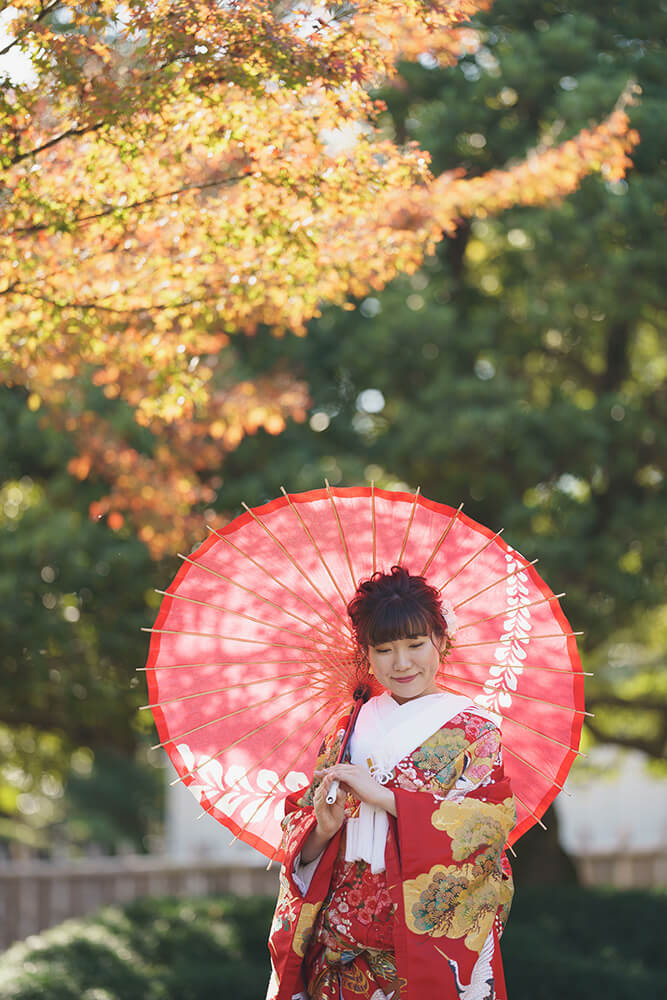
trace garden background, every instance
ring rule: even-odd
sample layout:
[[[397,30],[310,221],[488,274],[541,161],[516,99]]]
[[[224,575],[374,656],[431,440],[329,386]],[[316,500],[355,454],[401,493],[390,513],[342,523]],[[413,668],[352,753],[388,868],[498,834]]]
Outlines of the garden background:
[[[0,399],[0,849],[5,869],[29,861],[161,853],[164,846],[166,763],[155,742],[141,672],[148,647],[144,633],[183,552],[242,510],[287,490],[366,483],[421,491],[495,528],[539,567],[582,637],[588,710],[582,746],[640,753],[645,766],[660,776],[667,732],[665,564],[667,418],[664,268],[666,13],[653,3],[497,2],[376,5],[389,24],[382,48],[373,47],[363,4],[312,8],[299,19],[286,4],[247,3],[243,18],[216,4],[126,4],[17,3],[3,12],[1,130]],[[7,997],[204,997],[215,978],[254,998],[271,906],[260,898],[245,903],[151,901],[38,941],[0,961]],[[549,833],[520,851],[516,908],[506,941],[512,997],[597,996],[655,996],[666,978],[657,935],[664,895],[531,885],[576,878],[557,846],[553,817]],[[610,781],[584,762],[589,780]],[[259,9],[272,11],[271,32]]]

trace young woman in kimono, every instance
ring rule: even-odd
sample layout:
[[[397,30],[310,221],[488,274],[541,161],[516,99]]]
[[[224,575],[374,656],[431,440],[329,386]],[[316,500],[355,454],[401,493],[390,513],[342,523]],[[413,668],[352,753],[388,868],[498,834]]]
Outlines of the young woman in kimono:
[[[287,798],[280,891],[269,942],[273,971],[266,1000],[507,1000],[498,941],[512,900],[513,884],[504,846],[515,821],[514,801],[503,771],[499,730],[491,719],[466,698],[443,691],[434,681],[456,625],[452,612],[443,613],[439,593],[422,578],[396,567],[361,583],[348,609],[361,653],[385,691],[362,706],[349,745],[349,761],[336,763],[347,720],[343,718],[322,745],[310,788]],[[340,783],[332,805],[326,801],[333,783]]]

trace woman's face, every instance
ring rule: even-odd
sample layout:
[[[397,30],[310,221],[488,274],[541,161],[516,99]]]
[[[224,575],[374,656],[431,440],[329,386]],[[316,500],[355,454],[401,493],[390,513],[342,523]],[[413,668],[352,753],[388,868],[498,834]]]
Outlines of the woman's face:
[[[389,690],[394,700],[400,704],[425,695],[439,693],[442,689],[436,685],[435,679],[440,663],[438,641],[431,635],[421,635],[411,638],[397,639],[367,648],[369,659],[374,674],[379,682]]]

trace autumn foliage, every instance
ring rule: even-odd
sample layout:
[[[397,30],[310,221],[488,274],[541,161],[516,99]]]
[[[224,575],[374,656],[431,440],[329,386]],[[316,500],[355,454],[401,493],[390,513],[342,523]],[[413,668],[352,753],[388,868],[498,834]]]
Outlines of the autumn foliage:
[[[606,120],[561,145],[546,142],[525,160],[474,178],[456,172],[433,178],[428,155],[413,143],[401,146],[382,133],[381,106],[370,88],[397,75],[396,62],[426,53],[445,64],[476,48],[480,40],[466,20],[489,4],[484,0],[365,0],[321,6],[252,0],[225,3],[130,0],[120,10],[114,1],[85,4],[17,0],[5,50],[20,49],[32,55],[37,80],[24,85],[5,80],[0,97],[0,349],[3,380],[26,388],[28,404],[74,436],[79,451],[69,470],[82,479],[95,475],[110,484],[108,494],[90,512],[119,528],[128,515],[156,557],[200,532],[200,511],[214,501],[224,455],[259,428],[278,435],[288,419],[304,420],[308,404],[306,389],[284,371],[251,378],[239,366],[233,340],[266,324],[279,336],[291,331],[302,336],[323,302],[345,304],[385,285],[399,272],[411,272],[466,216],[496,213],[514,204],[542,204],[567,195],[593,170],[612,180],[623,176],[637,137],[629,128],[623,99]],[[154,450],[134,446],[90,405],[91,386],[130,408],[136,422],[153,433]]]

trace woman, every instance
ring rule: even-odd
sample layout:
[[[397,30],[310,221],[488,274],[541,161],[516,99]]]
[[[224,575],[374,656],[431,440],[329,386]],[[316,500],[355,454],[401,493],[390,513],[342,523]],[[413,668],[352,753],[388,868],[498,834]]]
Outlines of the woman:
[[[506,1000],[506,993],[498,943],[514,892],[510,869],[503,848],[516,819],[513,799],[502,765],[499,731],[491,719],[466,698],[442,691],[435,679],[456,627],[452,612],[443,613],[439,593],[422,578],[396,566],[361,583],[348,608],[360,653],[385,691],[362,706],[349,746],[349,761],[336,764],[347,719],[343,719],[322,745],[310,788],[287,799],[280,892],[269,941],[273,970],[267,1000]]]

